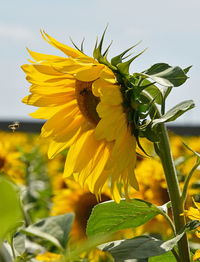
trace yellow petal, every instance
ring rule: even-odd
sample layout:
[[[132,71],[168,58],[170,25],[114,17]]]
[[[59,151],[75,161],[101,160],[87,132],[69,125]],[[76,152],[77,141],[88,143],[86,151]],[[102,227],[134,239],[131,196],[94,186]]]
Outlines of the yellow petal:
[[[193,201],[196,207],[199,211],[200,214],[200,203]]]
[[[67,155],[67,158],[65,163],[64,174],[63,176],[64,178],[69,176],[74,172],[74,168],[77,160],[77,156],[79,155],[83,145],[88,137],[93,131],[94,130],[90,130],[82,134],[80,138],[71,146]]]
[[[63,73],[58,71],[53,68],[54,67],[50,65],[52,64],[46,64],[38,63],[34,63],[36,64],[32,64],[32,67],[39,72],[43,74],[57,76],[62,76],[63,74]]]
[[[109,115],[106,117],[104,117],[100,120],[95,129],[95,138],[98,140],[105,138],[108,141],[112,141],[119,137],[126,129],[127,124],[126,123],[126,118],[125,114],[120,112],[121,111],[115,111],[117,112],[113,112],[113,114]]]
[[[62,94],[50,95],[42,96],[37,94],[33,94],[25,97],[22,99],[22,102],[26,104],[35,106],[40,107],[52,107],[59,106],[65,104],[70,101],[74,100],[75,98],[74,92],[69,94]]]
[[[194,261],[200,258],[200,249],[199,249],[195,252],[195,256],[194,254],[193,259]]]
[[[118,173],[119,172],[121,172],[129,165],[130,161],[135,168],[136,156],[136,142],[135,137],[130,135],[130,130],[128,129],[125,135],[117,139],[114,145],[111,156],[106,166],[106,169],[109,169],[114,167],[117,166]]]
[[[63,108],[63,104],[62,106],[52,107],[53,108],[49,107],[49,108],[44,107],[38,108],[35,112],[28,114],[32,117],[38,119],[48,119],[52,117],[52,116]]]
[[[28,51],[33,59],[39,62],[40,61],[46,60],[49,61],[55,61],[66,60],[66,58],[58,56],[53,55],[49,55],[36,52],[32,51],[31,50],[27,48]]]
[[[68,144],[64,142],[62,143],[57,142],[53,140],[52,140],[49,145],[48,154],[48,158],[50,159],[54,158],[57,154],[61,152],[68,147]]]
[[[82,69],[78,72],[75,75],[76,79],[81,81],[88,82],[93,81],[99,78],[101,72],[104,67],[104,65],[99,65],[101,64],[97,65],[90,66],[86,68]]]
[[[46,86],[42,85],[42,86],[34,84],[30,87],[30,92],[34,94],[45,95],[50,95],[64,93],[75,93],[75,83],[73,80],[72,82],[65,85],[49,86],[48,85]]]
[[[86,181],[87,179],[87,183],[90,189],[91,183],[90,183],[91,181],[93,172],[97,165],[99,160],[102,155],[103,151],[102,150],[104,146],[104,143],[96,143],[95,146],[92,151],[93,151],[93,154],[89,156],[85,156],[85,159],[82,159],[82,164],[79,160],[79,167],[81,163],[82,165],[86,166],[83,168],[82,169],[79,176],[79,180],[82,186],[84,186],[84,184]],[[92,191],[91,188],[90,191]]]
[[[67,56],[76,58],[77,57],[86,56],[83,53],[73,48],[63,44],[59,42],[50,36],[46,33],[44,31],[44,34],[41,32],[42,35],[45,40],[53,46],[57,48],[67,55]],[[45,37],[46,35],[47,39]]]
[[[53,158],[59,153],[65,149],[71,146],[77,139],[81,132],[81,128],[80,126],[76,126],[76,128],[72,129],[69,125],[69,129],[70,129],[67,134],[67,136],[65,133],[65,139],[61,140],[59,140],[56,136],[55,139],[51,143],[48,150],[48,156],[51,160]]]
[[[98,159],[97,157],[95,166],[94,170],[91,172],[90,176],[91,178],[91,182],[88,184],[90,191],[96,194],[97,193],[100,191],[97,189],[96,189],[97,191],[95,192],[94,189],[99,177],[101,176],[104,170],[104,168],[108,159],[110,155],[110,151],[109,151],[108,147],[104,147],[99,154]]]
[[[116,79],[114,74],[111,69],[110,69],[107,67],[105,67],[103,71],[102,71],[100,75],[100,79],[101,79],[109,83],[114,84],[116,83]]]
[[[72,121],[73,119],[79,112],[76,104],[75,101],[72,101],[69,103],[63,108],[55,114],[44,124],[41,130],[41,136],[44,137],[49,137],[49,136],[57,134],[58,136],[58,133],[63,131]]]
[[[81,116],[83,115],[77,115],[77,116],[72,119],[72,121],[67,125],[66,123],[66,126],[61,132],[54,134],[54,140],[58,142],[65,142],[69,144],[69,147],[73,141],[74,142],[81,130],[82,126],[85,122],[85,119]]]
[[[74,171],[77,172],[81,172],[82,175],[83,173],[84,172],[86,172],[88,176],[92,170],[92,169],[94,166],[95,155],[96,155],[99,150],[99,147],[101,147],[101,143],[95,140],[94,137],[94,132],[93,130],[89,132],[88,133],[87,138],[86,138],[78,155],[77,155],[74,167]],[[85,167],[89,164],[90,166],[89,162],[90,162],[93,164],[89,167]],[[84,153],[87,152],[87,154]],[[86,171],[87,168],[87,173]],[[91,170],[90,168],[91,166]],[[81,171],[83,170],[83,172]]]
[[[122,95],[120,91],[120,87],[118,85],[114,85],[106,82],[100,79],[98,79],[93,83],[92,88],[93,94],[98,97],[99,96],[101,100],[102,103],[110,105],[118,105],[122,103],[123,101]]]
[[[119,193],[118,186],[117,188],[117,184],[118,180],[117,183],[115,180],[115,184],[114,182],[111,186],[111,193],[116,203],[120,203],[121,197]]]

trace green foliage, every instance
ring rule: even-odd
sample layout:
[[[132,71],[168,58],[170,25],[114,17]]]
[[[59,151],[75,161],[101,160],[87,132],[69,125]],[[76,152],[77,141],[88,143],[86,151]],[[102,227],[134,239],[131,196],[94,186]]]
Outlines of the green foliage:
[[[95,206],[90,217],[88,221],[87,230],[86,232],[88,236],[105,233],[110,233],[115,232],[119,230],[130,228],[134,228],[139,226],[147,222],[157,215],[161,213],[160,209],[151,203],[138,199],[133,199],[129,202],[125,201],[126,200],[121,200],[119,204],[115,203],[114,201],[110,201],[99,204]]]
[[[185,73],[181,68],[177,66],[173,67],[165,63],[159,63],[155,64],[145,71],[144,70],[144,75],[151,78],[154,81],[163,86],[170,87],[176,87],[182,85],[187,79],[188,78]]]
[[[47,174],[45,158],[44,155],[42,155],[37,147],[34,147],[31,152],[27,153],[22,153],[22,159],[26,165],[26,178],[25,180],[26,184],[26,188],[25,193],[22,200],[23,201],[26,218],[28,224],[36,222],[38,218],[39,219],[45,217],[49,215],[50,205],[50,200],[52,193],[48,174]]]
[[[111,59],[111,64],[114,66],[116,66],[120,63],[122,63],[123,59],[128,58],[126,57],[124,58],[124,55],[139,44],[141,43],[141,41],[137,43],[133,46],[129,48],[123,52],[119,55],[116,56]]]
[[[135,259],[150,258],[148,257],[159,255],[164,253],[168,251],[161,247],[163,243],[163,241],[154,238],[149,236],[140,236],[130,239],[128,239],[116,241],[111,242],[101,246],[101,247],[103,251],[107,251],[111,253],[115,260],[115,262],[124,261],[130,259]]]
[[[148,262],[177,262],[177,261],[172,252],[170,252],[172,251],[168,252],[158,256],[156,256],[149,258]]]
[[[125,62],[121,63],[118,64],[117,67],[119,71],[122,75],[129,75],[129,68],[132,62],[133,61],[143,53],[147,50],[146,49],[144,50],[137,55],[133,57],[129,60]]]
[[[70,232],[74,216],[73,213],[67,213],[67,214],[45,218],[36,223],[29,226],[27,228],[21,229],[21,232],[27,234],[28,236],[32,236],[41,238],[50,242],[58,248],[62,250],[65,249],[69,239],[69,232]]]
[[[101,246],[102,251],[107,251],[111,253],[111,254],[114,258],[116,262],[118,262],[130,259],[138,259],[147,258],[155,256],[161,255],[173,249],[177,242],[181,239],[185,232],[184,228],[177,236],[169,240],[164,242],[160,240],[150,236],[141,236],[130,239],[120,240],[111,242]]]
[[[166,122],[174,121],[176,119],[180,116],[187,111],[195,107],[193,100],[187,100],[180,103],[171,109],[165,114],[163,115],[158,119],[153,120],[152,125],[152,127],[154,127],[158,124]]]
[[[0,226],[0,239],[1,241],[5,237],[8,232],[14,232],[17,227],[21,225],[21,222],[23,218],[22,213],[19,196],[17,190],[16,186],[11,182],[2,177],[0,177]]]

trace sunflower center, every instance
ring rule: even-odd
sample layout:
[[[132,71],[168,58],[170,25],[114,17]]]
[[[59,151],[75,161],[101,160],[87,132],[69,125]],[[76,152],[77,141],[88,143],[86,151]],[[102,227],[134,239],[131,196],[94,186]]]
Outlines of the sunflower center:
[[[5,158],[0,157],[0,170],[4,167],[5,163]]]
[[[96,108],[100,100],[99,98],[94,96],[92,92],[92,83],[94,82],[84,82],[77,80],[76,81],[76,96],[78,105],[80,110],[83,115],[89,122],[95,126],[97,125],[100,120],[100,119],[96,110]]]
[[[75,212],[76,214],[76,219],[83,230],[84,232],[86,231],[87,221],[91,213],[94,206],[98,204],[97,200],[95,195],[89,192],[83,194],[77,204]],[[101,197],[101,202],[104,202],[110,200],[110,196],[109,198],[106,194],[102,194]]]

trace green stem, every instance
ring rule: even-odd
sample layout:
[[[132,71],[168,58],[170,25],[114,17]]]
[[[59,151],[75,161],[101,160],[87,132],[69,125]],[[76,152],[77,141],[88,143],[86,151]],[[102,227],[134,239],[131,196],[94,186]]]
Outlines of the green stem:
[[[196,162],[190,171],[187,177],[186,178],[183,189],[181,199],[183,207],[184,207],[187,196],[187,192],[190,180],[194,172],[200,164],[200,160],[198,157],[196,161]]]
[[[161,215],[163,215],[168,222],[171,228],[174,235],[175,237],[176,235],[176,230],[174,224],[170,218],[165,212],[161,211]]]
[[[174,248],[171,250],[173,254],[177,261],[177,262],[181,262],[180,258],[175,249]]]
[[[14,259],[16,259],[15,249],[13,243],[13,239],[12,239],[10,244],[13,256]]]
[[[184,211],[184,210],[181,199],[181,194],[174,163],[171,152],[167,131],[165,126],[163,123],[159,125],[158,129],[160,140],[157,145],[159,150],[159,157],[160,157],[165,175],[168,188],[169,195],[172,207],[172,212],[176,231],[177,234],[185,225],[185,220],[184,216],[180,216]],[[186,233],[177,244],[178,248],[179,257],[181,262],[189,262],[190,260],[190,256],[187,237]]]

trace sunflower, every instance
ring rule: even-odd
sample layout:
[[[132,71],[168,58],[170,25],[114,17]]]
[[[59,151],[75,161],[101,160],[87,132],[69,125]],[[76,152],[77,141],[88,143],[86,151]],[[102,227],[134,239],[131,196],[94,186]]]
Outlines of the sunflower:
[[[196,202],[193,199],[194,204],[196,208],[190,207],[189,210],[185,210],[184,212],[186,216],[187,217],[192,220],[196,220],[200,222],[200,203]],[[200,259],[200,249],[198,249],[195,253],[193,257],[194,262],[195,261],[199,259]],[[195,232],[198,239],[199,237],[200,239],[200,226],[196,228],[196,232]]]
[[[64,177],[68,177],[73,174],[76,179],[82,186],[87,185],[90,191],[98,197],[101,193],[103,186],[110,180],[111,193],[116,202],[119,202],[123,193],[128,200],[128,184],[138,191],[138,184],[134,174],[136,158],[136,140],[127,121],[127,113],[123,105],[123,96],[121,92],[121,87],[118,83],[114,73],[109,67],[86,55],[80,51],[65,45],[59,42],[44,32],[42,35],[45,40],[53,46],[63,52],[68,57],[63,57],[38,53],[28,50],[30,54],[35,61],[31,61],[31,64],[26,64],[21,67],[27,75],[26,79],[31,83],[30,94],[21,101],[26,104],[39,107],[36,112],[30,114],[33,118],[46,119],[41,131],[41,137],[46,138],[50,138],[51,141],[49,145],[48,156],[51,159],[65,149],[69,148],[64,171]]]
[[[24,163],[20,160],[21,154],[21,153],[16,150],[13,146],[13,145],[9,139],[5,141],[3,141],[4,139],[4,137],[0,137],[0,174],[4,174],[10,178],[13,181],[18,184],[23,184],[24,182],[25,172],[25,168]]]
[[[37,261],[50,262],[58,262],[62,260],[60,260],[62,256],[59,254],[49,252],[45,252],[45,253],[37,255],[36,258]]]
[[[61,189],[56,190],[52,199],[51,215],[55,216],[56,215],[61,215],[72,211],[75,215],[75,219],[70,234],[70,240],[71,244],[80,242],[86,239],[86,231],[87,221],[91,213],[94,206],[98,204],[98,202],[94,194],[93,194],[86,188],[83,189],[79,184],[72,179],[69,178],[62,181],[65,183],[65,187]],[[100,197],[102,202],[110,200],[111,196],[109,195],[108,188],[104,188]]]

